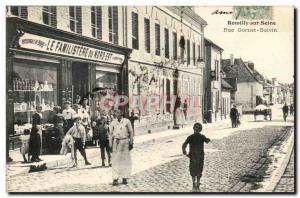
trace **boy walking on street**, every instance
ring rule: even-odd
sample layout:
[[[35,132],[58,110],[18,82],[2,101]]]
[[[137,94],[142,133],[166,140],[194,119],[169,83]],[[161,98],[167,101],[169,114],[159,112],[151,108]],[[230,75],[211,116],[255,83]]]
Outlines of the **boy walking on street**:
[[[194,133],[195,134],[190,135],[183,144],[182,146],[182,150],[183,154],[188,156],[190,159],[190,166],[189,164],[190,175],[192,176],[193,188],[193,192],[200,192],[200,179],[202,175],[204,160],[204,142],[209,144],[210,140],[210,139],[199,133],[202,131],[202,125],[199,123],[195,123],[193,127]],[[186,148],[189,143],[189,154],[186,153]]]

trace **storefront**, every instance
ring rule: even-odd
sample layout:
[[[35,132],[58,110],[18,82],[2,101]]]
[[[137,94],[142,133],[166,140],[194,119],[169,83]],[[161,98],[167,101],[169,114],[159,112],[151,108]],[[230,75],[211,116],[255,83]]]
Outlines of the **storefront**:
[[[37,105],[42,106],[44,126],[51,125],[51,113],[55,105],[62,106],[64,100],[74,101],[76,95],[83,97],[94,98],[89,102],[92,110],[96,109],[98,99],[104,92],[108,93],[128,95],[128,70],[127,68],[128,60],[131,50],[126,48],[107,43],[73,33],[63,31],[43,25],[16,18],[7,18],[7,65],[6,69],[7,89],[7,136],[15,136],[23,133],[24,129],[30,129],[33,115]]]

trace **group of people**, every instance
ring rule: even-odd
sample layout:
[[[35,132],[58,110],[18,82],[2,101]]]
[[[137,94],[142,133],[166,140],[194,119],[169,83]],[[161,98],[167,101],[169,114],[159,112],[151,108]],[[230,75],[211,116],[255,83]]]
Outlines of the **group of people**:
[[[88,104],[88,99],[84,98],[81,100],[78,96],[75,102],[71,108],[71,102],[67,101],[64,102],[64,109],[62,109],[58,106],[54,107],[53,114],[51,119],[54,125],[54,131],[56,135],[52,137],[51,142],[52,149],[59,149],[59,153],[64,155],[70,152],[73,165],[71,167],[77,167],[77,151],[78,149],[83,158],[86,165],[91,165],[87,158],[85,149],[87,140],[92,140],[99,145],[102,164],[102,166],[106,166],[105,160],[108,159],[107,165],[112,167],[113,185],[117,185],[121,178],[123,184],[127,184],[127,180],[131,172],[131,157],[130,152],[133,148],[134,122],[139,118],[132,112],[128,119],[126,118],[122,110],[111,111],[109,114],[104,114],[103,112],[97,111],[91,116],[90,108]],[[42,109],[41,105],[36,107],[36,112],[32,117],[32,130],[25,130],[24,135],[19,136],[22,143],[21,149],[21,153],[25,162],[36,162],[41,161],[40,157],[41,149],[41,138],[43,118]],[[28,154],[28,159],[26,158],[26,154]]]
[[[294,105],[292,104],[291,103],[290,107],[285,103],[283,107],[282,108],[284,121],[286,121],[286,119],[290,111],[290,115],[293,115],[294,113]]]

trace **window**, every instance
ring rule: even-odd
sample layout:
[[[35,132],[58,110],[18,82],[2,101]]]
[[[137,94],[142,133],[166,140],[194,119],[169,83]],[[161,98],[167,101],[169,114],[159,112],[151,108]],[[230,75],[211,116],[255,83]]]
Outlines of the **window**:
[[[193,65],[196,65],[196,55],[195,48],[195,44],[193,41]]]
[[[139,44],[138,33],[139,35],[138,28],[138,13],[134,12],[132,12],[132,48],[135,49],[139,49]]]
[[[91,9],[91,24],[92,36],[98,39],[102,39],[102,8],[99,6],[92,6]]]
[[[164,32],[165,34],[165,57],[168,58],[169,58],[169,31],[166,27]]]
[[[191,40],[187,39],[187,65],[190,65],[190,41]]]
[[[44,24],[54,27],[56,27],[57,23],[56,8],[55,6],[43,6],[42,12],[43,22]]]
[[[198,45],[198,61],[200,61],[201,57],[200,45]]]
[[[145,49],[147,53],[150,53],[150,20],[148,18],[144,18],[144,26],[145,42]]]
[[[173,56],[174,60],[177,60],[177,33],[175,32],[173,32]]]
[[[109,42],[111,42],[115,44],[118,44],[118,7],[114,6],[115,7],[108,7],[109,21]]]
[[[28,15],[28,11],[27,7],[23,6],[12,6],[10,7],[11,11],[11,14],[22,18],[25,19],[27,19]]]
[[[70,6],[69,9],[70,25],[70,30],[77,33],[81,34],[82,32],[82,24],[81,7],[77,6]]]
[[[217,60],[215,60],[215,65],[216,77],[216,81],[220,80],[219,79],[219,61]]]
[[[160,56],[160,25],[156,23],[155,26],[155,55]]]

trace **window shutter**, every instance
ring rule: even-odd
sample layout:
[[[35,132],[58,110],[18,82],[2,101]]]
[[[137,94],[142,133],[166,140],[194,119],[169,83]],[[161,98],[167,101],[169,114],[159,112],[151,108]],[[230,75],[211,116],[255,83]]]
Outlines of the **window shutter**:
[[[187,39],[187,64],[190,65],[190,41],[191,40]]]
[[[147,53],[150,53],[150,20],[146,18],[145,17],[144,21],[145,41],[145,48]]]
[[[138,32],[138,14],[134,12],[132,12],[132,46],[134,49],[138,49],[139,47]]]
[[[177,60],[177,33],[175,32],[173,32],[173,59],[176,60]]]
[[[28,17],[28,8],[25,6],[21,6],[21,10],[20,17],[24,19],[27,19]]]
[[[195,43],[193,43],[193,65],[196,65],[196,58],[195,47]]]
[[[169,31],[166,27],[165,29],[165,57],[168,58],[169,58]]]
[[[80,6],[76,6],[76,21],[77,19],[76,28],[76,32],[80,34],[82,34],[82,13],[81,8]]]
[[[50,20],[50,24],[52,27],[56,27],[57,25],[57,14],[56,7],[55,6],[51,6],[50,8],[50,12],[52,13]]]
[[[96,9],[97,17],[96,15],[97,19],[96,21],[97,21],[96,27],[97,25],[97,37],[98,39],[102,39],[102,8],[99,6],[97,6]]]
[[[114,35],[113,35],[114,37],[113,42],[114,44],[118,44],[118,7],[114,6],[116,7],[113,7],[113,29]]]
[[[155,24],[155,54],[159,56],[160,54],[160,26],[159,24]]]

